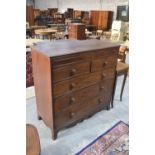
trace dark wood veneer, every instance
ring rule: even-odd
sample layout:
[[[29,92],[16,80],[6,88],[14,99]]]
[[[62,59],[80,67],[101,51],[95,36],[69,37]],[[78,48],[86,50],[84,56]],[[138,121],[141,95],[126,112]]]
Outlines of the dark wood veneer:
[[[33,70],[36,99],[38,116],[42,118],[46,125],[51,128],[52,132],[52,138],[55,139],[57,138],[57,132],[64,127],[68,127],[86,118],[103,109],[109,109],[111,99],[116,67],[119,45],[110,43],[111,42],[96,40],[92,41],[84,40],[82,41],[61,41],[49,43],[40,43],[32,48],[32,56]]]

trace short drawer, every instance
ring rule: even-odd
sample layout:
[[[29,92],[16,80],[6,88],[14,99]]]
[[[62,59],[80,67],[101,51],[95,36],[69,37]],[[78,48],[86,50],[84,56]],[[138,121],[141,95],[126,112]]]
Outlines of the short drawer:
[[[117,47],[113,48],[108,49],[110,48],[108,48],[103,50],[97,51],[93,53],[93,59],[100,59],[104,58],[113,57],[115,59],[117,59],[119,50],[119,47],[115,48]]]
[[[68,65],[64,67],[61,67],[53,69],[53,81],[56,82],[70,78],[77,76],[81,74],[89,73],[90,71],[90,62],[84,62],[80,63],[71,65]]]
[[[111,57],[104,57],[106,58],[92,60],[91,68],[91,72],[100,71],[111,67],[115,67],[116,66],[117,60],[115,58]]]
[[[70,65],[78,63],[90,61],[91,57],[91,55],[86,53],[81,53],[83,54],[76,54],[66,55],[59,57],[52,58],[52,63],[53,69],[59,67],[63,67],[67,65]]]
[[[55,121],[57,130],[58,129],[60,129],[66,126],[68,126],[74,122],[78,121],[90,116],[91,115],[95,112],[96,112],[102,109],[102,108],[107,106],[108,104],[104,102],[104,97],[102,96],[97,96],[97,97],[90,100],[88,100],[79,106],[80,105],[73,106],[66,110],[62,112],[55,115],[56,120]]]

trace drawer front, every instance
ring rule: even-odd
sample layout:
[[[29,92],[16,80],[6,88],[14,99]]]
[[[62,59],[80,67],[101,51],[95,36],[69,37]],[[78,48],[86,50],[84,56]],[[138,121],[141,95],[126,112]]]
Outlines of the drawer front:
[[[90,61],[91,57],[91,55],[86,53],[81,53],[83,54],[75,54],[68,56],[69,55],[53,58],[52,59],[52,63],[53,69],[58,67],[62,67],[63,65],[63,67],[70,64],[75,64],[81,62],[85,62]]]
[[[70,65],[66,65],[68,66],[53,69],[53,81],[56,82],[70,78],[77,76],[81,74],[88,73],[90,72],[90,62],[84,62],[82,63]]]
[[[71,106],[73,106],[79,104],[79,105],[86,101],[87,100],[93,99],[93,98],[98,96],[99,95],[104,95],[105,93],[105,98],[108,98],[109,94],[111,94],[114,80],[114,78],[104,79],[103,81],[91,86],[82,89],[61,97],[54,99],[55,109],[55,113],[57,113],[65,110]]]
[[[110,68],[112,69],[107,69],[102,72],[96,72],[89,74],[85,74],[85,75],[70,79],[71,80],[68,80],[56,83],[53,87],[54,87],[54,97],[60,96],[64,94],[72,92],[79,89],[84,88],[88,86],[92,85],[102,80],[112,77],[114,77],[115,69],[116,68]]]
[[[117,59],[119,50],[119,47],[116,48],[115,46],[114,48],[106,49],[94,52],[93,55],[93,59],[100,59],[110,57],[114,57],[112,58]]]
[[[101,59],[98,59],[92,60],[91,71],[92,72],[99,71],[109,68],[113,67],[112,68],[116,66],[117,60],[116,58],[110,57],[105,57]]]
[[[60,128],[66,127],[68,126],[74,122],[78,122],[78,121],[87,117],[100,110],[104,107],[108,105],[109,104],[103,101],[105,100],[103,96],[99,96],[97,97],[87,101],[79,106],[80,105],[73,106],[66,110],[61,113],[55,115],[55,120],[56,128],[58,129],[62,129]]]

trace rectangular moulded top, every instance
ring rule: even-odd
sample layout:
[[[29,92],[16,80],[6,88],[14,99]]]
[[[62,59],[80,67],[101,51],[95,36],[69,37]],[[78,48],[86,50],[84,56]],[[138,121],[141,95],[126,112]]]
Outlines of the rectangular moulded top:
[[[83,52],[92,51],[100,50],[104,49],[109,48],[119,47],[121,45],[118,43],[114,43],[109,41],[101,40],[91,39],[93,40],[62,40],[58,41],[44,42],[37,43],[33,46],[30,48],[36,50],[36,51],[41,53],[47,56],[48,57],[56,57],[70,54],[74,54]]]

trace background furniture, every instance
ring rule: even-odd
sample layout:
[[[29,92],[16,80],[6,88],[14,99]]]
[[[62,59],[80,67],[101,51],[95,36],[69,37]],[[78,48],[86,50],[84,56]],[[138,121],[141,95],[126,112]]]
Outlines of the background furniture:
[[[35,26],[31,26],[25,30],[27,31],[25,32],[29,32],[29,36],[30,38],[34,38],[35,36],[35,30],[39,29],[43,29],[47,27],[46,26],[42,26],[34,25]]]
[[[90,16],[90,20],[91,24],[96,26],[97,28],[98,29],[107,30],[111,29],[111,27],[113,19],[113,12],[111,11],[102,11],[92,10]]]
[[[74,9],[70,8],[67,9],[68,14],[68,18],[73,18],[74,16]]]
[[[55,35],[57,31],[56,29],[48,28],[44,29],[39,29],[35,30],[35,34],[43,37],[44,40],[45,35],[49,40],[50,38],[50,40],[55,38]]]
[[[82,40],[86,39],[85,30],[85,25],[80,23],[71,23],[68,25],[68,29],[69,39],[73,39]]]
[[[126,57],[126,52],[128,51],[128,47],[126,46],[121,45],[119,50],[118,57],[118,62],[122,62],[125,63]]]
[[[29,87],[34,85],[33,79],[32,68],[32,60],[31,51],[26,51],[26,87]]]
[[[47,26],[50,22],[51,24],[52,17],[45,14],[40,14],[39,16],[36,16],[35,20],[34,18],[35,25],[43,26]]]
[[[33,6],[26,6],[26,21],[30,23],[29,24],[30,26],[34,25],[34,11]]]
[[[122,101],[122,97],[125,84],[128,73],[129,67],[129,65],[125,63],[126,55],[127,50],[128,52],[128,47],[123,45],[121,45],[119,49],[118,57],[118,61],[116,69],[116,73],[115,78],[114,86],[112,98],[112,100],[111,104],[113,108],[113,102],[115,94],[115,92],[117,81],[117,77],[123,75],[124,75],[124,77],[121,89],[120,97],[120,101]]]
[[[38,16],[40,16],[41,11],[39,10],[41,9],[34,9],[34,19]]]
[[[54,15],[58,12],[58,8],[48,8],[49,14],[53,19],[54,17]]]
[[[40,142],[38,132],[35,126],[34,126],[30,124],[26,124],[26,155],[40,155],[40,149],[41,151],[40,146]]]
[[[126,22],[130,21],[129,20],[129,6],[128,5],[125,5],[121,6],[117,6],[117,15],[116,19],[119,20]]]
[[[111,35],[111,40],[116,40],[117,41],[122,40],[123,41],[126,34],[125,30],[126,30],[125,22],[115,20],[115,22],[114,20],[112,24]]]
[[[55,13],[54,16],[54,23],[58,23],[56,24],[60,23],[63,24],[65,21],[64,14],[62,13]]]
[[[74,19],[81,19],[81,11],[79,10],[74,10]]]
[[[35,88],[37,108],[38,116],[41,117],[46,125],[51,128],[52,134],[52,138],[55,139],[57,138],[57,132],[63,128],[70,126],[86,118],[103,109],[109,109],[111,100],[114,81],[119,45],[117,44],[113,44],[107,41],[95,40],[81,40],[83,41],[75,40],[67,40],[63,41],[58,41],[50,43],[39,43],[32,48],[33,71]]]
[[[95,33],[96,29],[96,26],[94,25],[86,25],[86,28],[87,30],[92,32],[93,30]]]
[[[32,86],[34,86],[33,76],[32,67],[32,58],[31,51],[30,47],[37,43],[41,42],[45,42],[46,40],[46,42],[49,40],[35,39],[26,39],[26,88]]]
[[[124,75],[124,77],[121,90],[120,97],[120,101],[122,101],[122,97],[125,84],[128,73],[129,66],[128,65],[128,64],[120,62],[117,63],[116,72],[115,79],[113,92],[111,105],[113,108],[113,102],[115,94],[116,87],[117,81],[117,77],[120,76]]]

